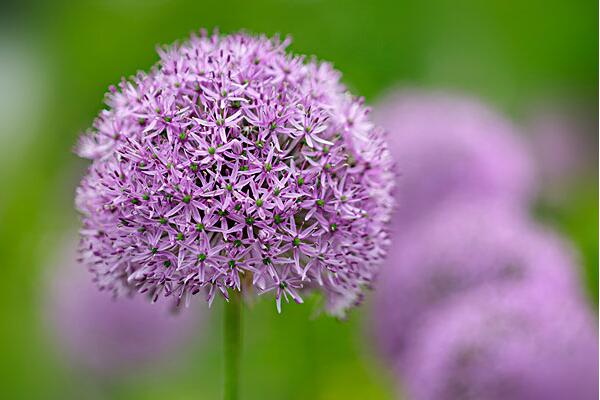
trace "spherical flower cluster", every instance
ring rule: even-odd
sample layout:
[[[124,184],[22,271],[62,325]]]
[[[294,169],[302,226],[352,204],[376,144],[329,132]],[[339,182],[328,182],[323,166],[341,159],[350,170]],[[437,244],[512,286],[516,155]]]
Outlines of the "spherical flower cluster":
[[[518,289],[510,288],[476,291],[441,309],[425,323],[420,333],[414,336],[417,342],[412,345],[409,357],[411,367],[406,374],[407,391],[411,399],[420,400],[486,399],[491,400],[529,400],[598,399],[598,346],[596,324],[586,305],[571,297],[555,295],[555,287],[547,286],[545,281],[538,281],[536,286]]]
[[[135,371],[150,369],[158,364],[162,367],[171,359],[179,355],[192,338],[197,339],[197,334],[192,334],[194,326],[198,325],[202,313],[199,307],[175,307],[175,301],[170,299],[162,299],[155,306],[142,296],[124,297],[114,298],[111,293],[97,290],[90,279],[87,272],[76,263],[75,244],[70,242],[64,248],[64,256],[57,268],[52,268],[52,277],[44,310],[48,320],[50,336],[56,341],[61,357],[67,360],[75,367],[99,377],[110,378],[121,377]]]
[[[106,104],[90,132],[82,138],[77,153],[94,161],[77,192],[77,205],[83,216],[81,257],[93,271],[100,286],[111,290],[134,287],[153,296],[173,295],[182,300],[205,289],[210,303],[218,291],[227,297],[228,291],[254,287],[260,292],[275,291],[278,310],[282,298],[302,303],[301,290],[321,288],[327,297],[332,312],[340,314],[360,297],[360,289],[371,281],[384,256],[388,240],[386,227],[392,204],[390,159],[382,134],[368,119],[368,109],[339,82],[340,74],[328,64],[285,53],[288,41],[238,34],[225,36],[200,34],[183,43],[159,50],[160,61],[148,74],[140,73],[110,90]]]
[[[449,302],[455,297],[487,285],[518,287],[542,279],[558,293],[575,294],[578,288],[573,259],[570,249],[556,237],[531,223],[511,207],[489,202],[471,204],[462,202],[457,204],[448,204],[430,215],[410,230],[409,240],[399,242],[391,251],[387,262],[380,275],[375,297],[374,309],[375,335],[381,352],[389,362],[402,367],[409,340],[427,314]]]
[[[455,201],[457,197],[501,200],[519,206],[530,200],[534,190],[534,168],[525,142],[521,138],[516,128],[508,121],[482,104],[466,97],[433,92],[415,91],[399,91],[384,99],[374,111],[373,119],[390,132],[389,139],[390,150],[401,174],[398,179],[398,208],[394,218],[395,222],[402,231],[407,224],[414,222],[446,201]]]

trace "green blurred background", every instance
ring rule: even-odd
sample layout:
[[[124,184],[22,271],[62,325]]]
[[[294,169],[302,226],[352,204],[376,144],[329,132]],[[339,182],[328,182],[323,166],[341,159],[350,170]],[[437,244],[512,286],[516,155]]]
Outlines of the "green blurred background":
[[[73,191],[85,165],[70,152],[80,131],[90,125],[101,106],[107,86],[156,62],[155,46],[181,39],[197,28],[290,34],[293,38],[292,50],[331,61],[344,73],[344,81],[353,91],[374,102],[387,88],[399,86],[453,89],[480,97],[518,121],[523,121],[532,105],[549,98],[570,99],[591,109],[596,127],[598,75],[598,4],[595,0],[499,1],[459,0],[404,1],[306,0],[236,1],[132,0],[1,2],[0,21],[0,260],[0,393],[3,398],[48,399],[60,398],[213,399],[221,395],[221,303],[216,303],[205,323],[203,336],[176,368],[131,380],[110,389],[110,393],[95,393],[69,369],[53,350],[38,308],[43,299],[43,270],[61,245],[65,233],[78,222],[72,205]],[[368,307],[357,310],[344,323],[315,314],[315,305],[289,306],[278,316],[272,302],[263,300],[245,310],[242,398],[246,399],[392,399],[394,387],[371,353],[365,334]],[[540,202],[533,210],[539,218],[569,236],[582,255],[583,275],[592,300],[597,305],[598,269],[598,221],[597,174],[595,169],[572,184],[559,205]]]

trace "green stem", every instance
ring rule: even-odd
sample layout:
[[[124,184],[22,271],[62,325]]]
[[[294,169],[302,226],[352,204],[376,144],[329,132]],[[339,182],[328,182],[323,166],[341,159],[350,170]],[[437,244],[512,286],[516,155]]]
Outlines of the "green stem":
[[[239,292],[233,291],[230,296],[229,303],[225,302],[224,329],[224,352],[225,358],[224,363],[225,367],[224,392],[224,400],[239,400],[239,394],[240,355],[242,346],[241,339],[241,318],[242,298]]]

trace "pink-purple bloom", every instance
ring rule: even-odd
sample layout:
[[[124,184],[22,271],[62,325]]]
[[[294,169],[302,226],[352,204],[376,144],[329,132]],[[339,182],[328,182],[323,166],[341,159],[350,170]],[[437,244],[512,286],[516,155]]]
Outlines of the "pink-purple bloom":
[[[595,318],[580,299],[555,290],[549,282],[540,279],[536,284],[521,288],[485,288],[467,295],[432,314],[415,336],[408,357],[410,366],[405,375],[405,386],[410,399],[423,400],[485,399],[490,400],[557,400],[570,399],[587,400],[598,399],[598,341]]]
[[[404,240],[396,242],[380,274],[374,300],[374,332],[380,352],[389,362],[398,366],[403,365],[409,341],[426,315],[457,297],[482,286],[489,285],[516,287],[526,285],[533,281],[544,280],[559,293],[578,293],[578,282],[571,250],[559,238],[528,221],[521,214],[510,207],[493,202],[469,203],[447,204],[403,234]]]
[[[455,201],[457,197],[469,199],[492,199],[520,206],[527,203],[535,191],[533,165],[525,142],[516,128],[510,122],[483,104],[464,96],[415,90],[393,92],[374,109],[373,119],[388,131],[390,151],[397,165],[399,173],[397,202],[398,206],[394,219],[396,228],[400,231],[440,205],[448,201]]]
[[[60,356],[65,359],[76,368],[93,375],[111,379],[158,366],[164,367],[167,362],[183,354],[183,349],[189,345],[191,339],[197,340],[199,332],[199,320],[203,312],[198,305],[188,308],[176,307],[172,299],[162,299],[156,304],[152,304],[141,296],[123,296],[116,298],[109,292],[97,290],[84,269],[76,262],[75,245],[69,242],[64,248],[64,253],[59,265],[52,270],[47,302],[44,306],[50,329],[50,335],[55,341]]]
[[[475,101],[455,96],[414,91],[395,93],[377,109],[375,120],[390,131],[390,150],[400,171],[397,199],[399,206],[393,221],[393,246],[379,276],[373,307],[373,333],[378,349],[395,376],[404,379],[409,397],[416,400],[493,399],[531,400],[536,399],[596,398],[598,388],[597,336],[592,319],[581,297],[572,251],[560,238],[529,220],[526,209],[535,190],[533,164],[525,143],[510,123]]]
[[[385,254],[393,179],[383,133],[370,122],[362,99],[353,97],[340,82],[340,74],[331,65],[284,52],[290,41],[243,34],[224,35],[203,33],[182,43],[159,49],[160,61],[149,73],[141,72],[110,89],[104,110],[80,142],[77,153],[93,161],[77,192],[77,206],[83,216],[81,257],[94,274],[101,288],[118,291],[132,287],[155,298],[172,295],[182,301],[203,290],[210,304],[218,292],[227,298],[229,290],[245,291],[253,287],[260,293],[275,291],[278,310],[282,299],[302,302],[302,290],[319,288],[326,294],[331,312],[342,316],[346,307],[360,299],[360,289],[371,282]]]
[[[587,180],[597,178],[590,176],[595,173],[598,162],[598,142],[597,119],[587,108],[564,104],[549,104],[536,107],[529,117],[527,125],[531,140],[534,158],[538,167],[542,190],[543,200],[552,203],[560,203],[570,196],[573,188]]]

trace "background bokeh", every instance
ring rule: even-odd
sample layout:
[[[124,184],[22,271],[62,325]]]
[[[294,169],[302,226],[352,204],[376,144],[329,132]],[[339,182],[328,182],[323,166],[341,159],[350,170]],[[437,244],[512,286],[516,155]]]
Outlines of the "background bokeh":
[[[568,236],[582,256],[582,274],[591,302],[597,306],[598,284],[598,198],[597,173],[598,3],[591,0],[559,1],[402,1],[298,0],[244,1],[80,0],[2,2],[0,12],[0,249],[0,389],[4,398],[49,399],[59,398],[212,399],[221,395],[221,302],[217,302],[204,322],[202,335],[177,367],[134,378],[102,391],[77,376],[53,347],[42,314],[46,269],[77,220],[72,204],[74,189],[85,166],[71,151],[79,133],[89,125],[101,106],[107,86],[156,62],[155,46],[183,39],[192,31],[202,27],[228,32],[244,29],[250,31],[293,36],[292,50],[332,61],[344,74],[344,82],[355,92],[374,102],[391,87],[401,86],[450,89],[477,96],[525,126],[532,111],[541,104],[560,104],[591,122],[586,133],[593,147],[591,169],[580,170],[556,201],[540,200],[532,211],[541,220]],[[272,301],[260,301],[245,310],[242,391],[245,399],[392,399],[392,385],[365,342],[364,317],[367,307],[354,311],[345,323],[318,314],[315,299],[302,306],[288,306],[278,316]]]

